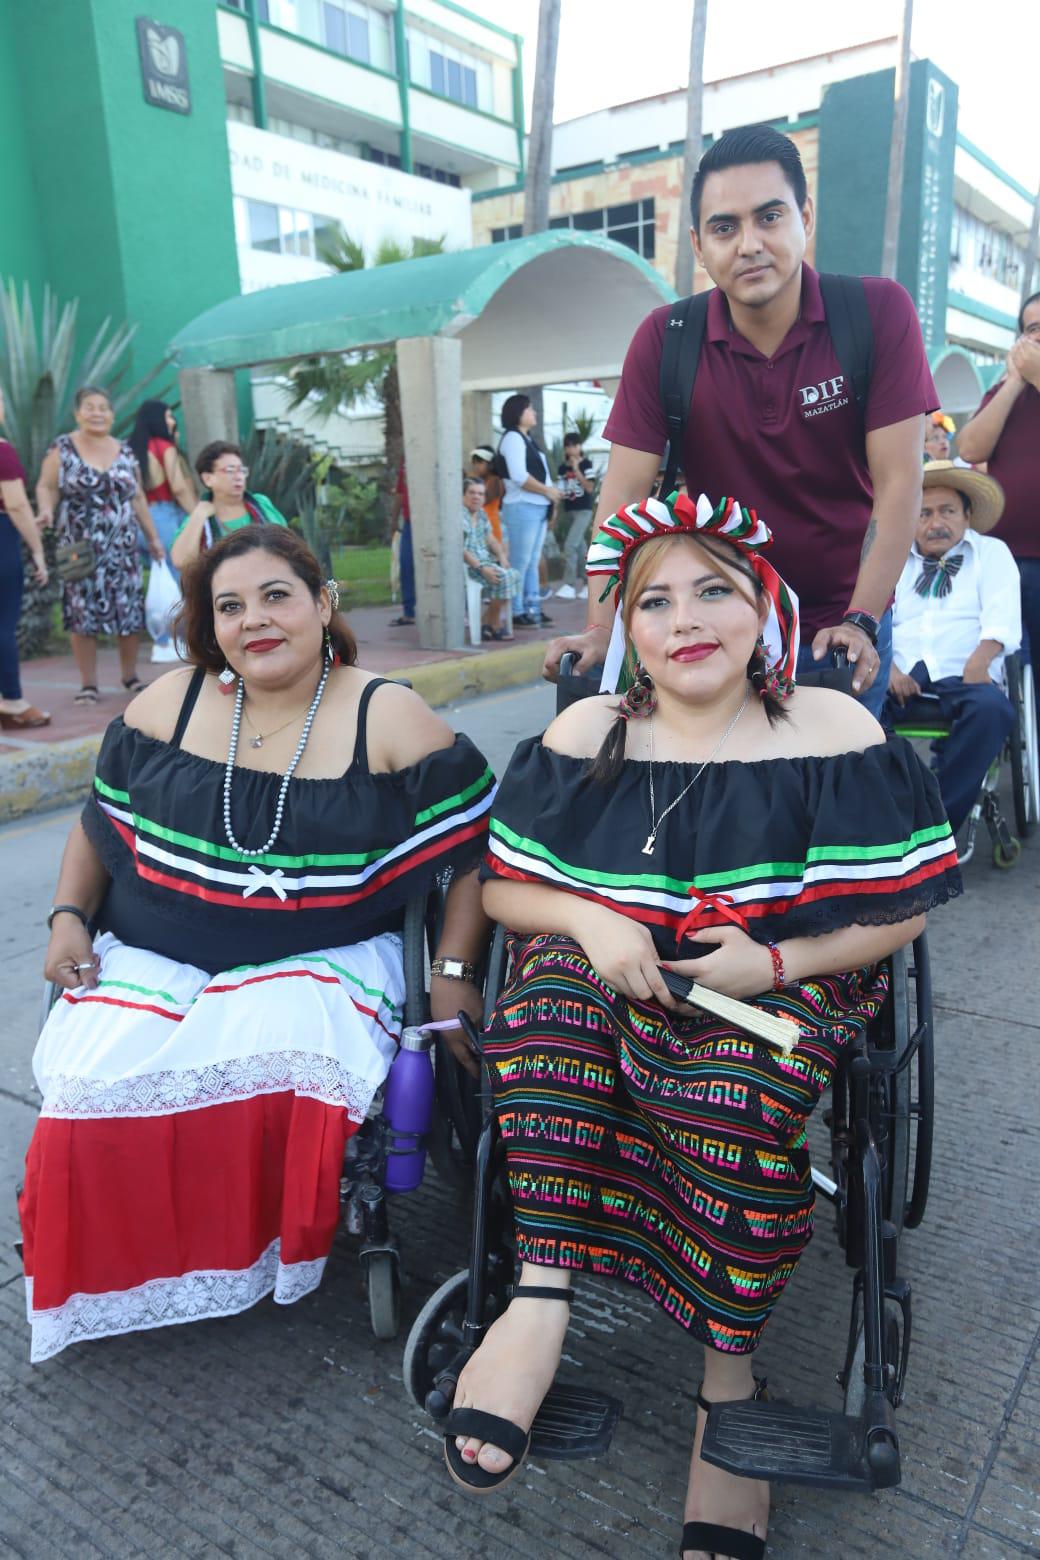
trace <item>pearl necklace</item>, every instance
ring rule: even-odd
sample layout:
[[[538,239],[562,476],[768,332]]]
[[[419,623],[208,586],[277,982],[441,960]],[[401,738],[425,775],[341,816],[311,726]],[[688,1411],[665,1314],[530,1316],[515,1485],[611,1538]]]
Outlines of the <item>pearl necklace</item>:
[[[289,783],[302,757],[317,710],[329,676],[330,665],[326,663],[314,696],[309,707],[301,734],[293,756],[283,776],[278,796],[273,829],[265,844],[257,849],[247,849],[241,846],[235,837],[231,823],[231,786],[238,746],[244,698],[244,681],[239,679],[236,694],[228,756],[225,772],[223,791],[223,809],[225,833],[231,848],[242,857],[259,857],[271,851],[280,831]]]

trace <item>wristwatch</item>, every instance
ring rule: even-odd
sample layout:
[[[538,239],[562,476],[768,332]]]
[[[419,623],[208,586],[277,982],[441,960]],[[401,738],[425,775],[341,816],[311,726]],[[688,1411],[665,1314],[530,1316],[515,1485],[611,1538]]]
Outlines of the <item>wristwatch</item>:
[[[475,979],[476,971],[475,964],[454,958],[436,958],[431,963],[431,974],[459,981],[471,982]]]
[[[859,610],[850,610],[843,616],[843,622],[850,624],[861,630],[869,639],[873,647],[877,647],[879,624],[872,614]]]

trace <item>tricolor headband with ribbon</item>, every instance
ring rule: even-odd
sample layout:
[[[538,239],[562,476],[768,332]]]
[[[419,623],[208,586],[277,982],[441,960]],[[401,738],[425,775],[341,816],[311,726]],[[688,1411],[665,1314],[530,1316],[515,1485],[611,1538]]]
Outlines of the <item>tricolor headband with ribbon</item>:
[[[665,500],[650,498],[621,510],[605,521],[595,533],[587,554],[586,575],[605,581],[599,600],[604,600],[613,590],[619,606],[626,574],[633,552],[645,541],[684,534],[714,536],[734,546],[749,562],[768,598],[770,612],[762,633],[767,664],[775,690],[785,697],[793,689],[799,645],[798,597],[761,553],[772,544],[772,533],[754,511],[741,506],[735,498],[725,497],[714,507],[703,493],[695,505],[686,494],[673,493]],[[605,692],[617,688],[624,648],[618,613],[603,682]]]

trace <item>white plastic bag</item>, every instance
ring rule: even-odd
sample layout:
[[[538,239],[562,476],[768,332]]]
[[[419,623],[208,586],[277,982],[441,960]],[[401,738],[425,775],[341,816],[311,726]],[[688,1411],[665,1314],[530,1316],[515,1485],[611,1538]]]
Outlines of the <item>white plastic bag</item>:
[[[178,660],[178,652],[170,632],[170,621],[180,604],[181,595],[178,583],[167,562],[163,560],[151,564],[149,581],[145,599],[145,619],[147,630],[154,643],[152,661]]]

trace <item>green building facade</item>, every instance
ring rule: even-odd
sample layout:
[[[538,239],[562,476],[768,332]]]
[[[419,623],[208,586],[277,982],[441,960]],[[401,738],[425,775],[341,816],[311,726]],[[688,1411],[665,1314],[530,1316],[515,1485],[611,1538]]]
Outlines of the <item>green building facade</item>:
[[[139,377],[161,360],[175,331],[203,310],[240,290],[224,125],[226,110],[213,0],[164,0],[164,10],[146,17],[160,41],[171,27],[183,38],[171,45],[190,94],[190,112],[148,101],[137,24],[142,8],[128,0],[0,0],[0,140],[5,152],[5,213],[0,229],[0,279],[30,286],[37,306],[47,281],[61,303],[79,299],[78,339],[81,350],[106,319],[137,324],[131,369]]]

